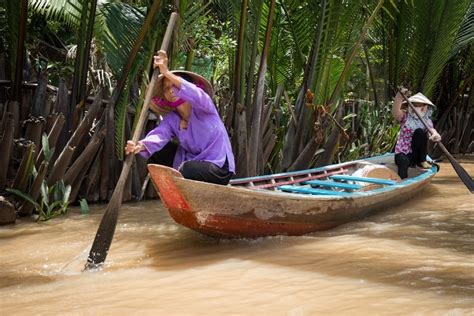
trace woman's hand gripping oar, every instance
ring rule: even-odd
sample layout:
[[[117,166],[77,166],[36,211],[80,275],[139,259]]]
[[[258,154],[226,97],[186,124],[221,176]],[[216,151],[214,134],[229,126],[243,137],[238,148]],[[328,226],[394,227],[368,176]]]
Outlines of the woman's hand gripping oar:
[[[470,192],[470,193],[474,193],[474,182],[470,175],[467,172],[456,160],[449,152],[440,140],[435,142],[448,158],[454,169],[458,175]],[[409,100],[404,93],[401,92],[401,89],[398,90],[408,104],[423,124],[429,133],[432,134],[431,130],[428,125],[415,108],[413,104]]]
[[[97,267],[102,264],[105,260],[112,241],[116,226],[118,217],[118,212],[122,202],[123,190],[131,168],[133,155],[127,155],[118,181],[99,226],[85,266],[85,270]],[[148,111],[156,81],[159,75],[159,69],[155,68],[150,82],[146,90],[145,98],[141,113],[132,138],[135,144],[141,136],[143,127],[146,121],[148,115]],[[160,50],[167,50],[177,18],[177,13],[172,13],[164,36]]]

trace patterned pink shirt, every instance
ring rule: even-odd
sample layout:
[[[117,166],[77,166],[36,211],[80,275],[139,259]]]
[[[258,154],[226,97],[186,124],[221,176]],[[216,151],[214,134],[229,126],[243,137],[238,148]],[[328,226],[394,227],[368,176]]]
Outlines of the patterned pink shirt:
[[[420,120],[412,116],[405,113],[401,119],[400,122],[401,127],[400,130],[395,149],[395,153],[411,154],[412,150],[412,139],[414,132],[417,128],[421,128],[426,131],[426,129]],[[433,123],[430,119],[425,117],[425,121],[430,128],[433,128]]]

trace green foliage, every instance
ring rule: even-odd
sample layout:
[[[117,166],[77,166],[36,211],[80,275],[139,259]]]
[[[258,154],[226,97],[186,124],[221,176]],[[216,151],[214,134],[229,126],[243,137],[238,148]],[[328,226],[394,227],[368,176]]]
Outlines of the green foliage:
[[[398,16],[397,25],[395,58],[396,62],[394,66],[395,76],[393,80],[395,85],[401,82],[417,91],[423,91],[427,96],[431,97],[443,69],[450,58],[461,25],[471,4],[469,0],[424,0],[411,3],[400,3],[398,7],[400,12]],[[458,44],[462,45],[466,37],[462,36]],[[470,30],[468,26],[461,30]]]
[[[98,42],[103,50],[108,65],[111,69],[113,74],[118,77],[121,72],[122,68],[125,64],[130,51],[137,37],[145,18],[145,14],[143,9],[139,9],[126,4],[117,2],[105,4],[101,6],[100,31],[97,35]],[[143,52],[137,56],[137,61],[143,62]],[[149,42],[145,45],[150,46]]]
[[[459,78],[469,79],[472,66],[472,42],[474,38],[474,4],[468,0],[390,0],[385,2],[382,13],[370,28],[363,43],[367,53],[359,53],[342,83],[342,91],[336,94],[336,103],[341,104],[342,97],[349,94],[372,101],[371,88],[378,93],[377,104],[386,103],[391,99],[391,86],[403,84],[437,97],[438,87],[447,84],[438,80],[450,66],[453,72],[460,72]],[[345,62],[364,25],[377,2],[332,0],[313,1],[279,0],[277,4],[268,60],[265,91],[265,104],[269,104],[278,86],[282,85],[287,96],[280,102],[282,114],[276,131],[277,143],[272,159],[279,160],[285,143],[301,142],[301,149],[313,135],[311,113],[305,110],[301,82],[308,82],[315,95],[314,104],[319,105],[328,101],[344,68]],[[231,106],[233,74],[240,17],[241,2],[236,0],[191,1],[179,0],[181,18],[171,60],[173,69],[185,64],[184,56],[192,51],[195,55],[193,70],[204,75],[217,85],[219,105]],[[94,30],[97,55],[104,56],[101,70],[116,78],[120,73],[144,20],[150,1],[100,1]],[[176,3],[163,1],[162,10],[132,68],[127,84],[116,106],[115,144],[118,153],[123,153],[125,124],[129,106],[141,109],[152,55],[169,16],[169,11]],[[354,133],[359,136],[343,155],[367,154],[369,150],[380,151],[389,148],[396,131],[393,122],[385,117],[386,108],[380,109],[362,103],[356,119],[360,124]],[[253,0],[248,2],[243,64],[242,93],[247,93],[250,101],[254,88],[253,79],[259,63],[268,16],[269,1]],[[32,23],[41,30],[42,24],[50,32],[79,29],[82,0],[31,0],[30,4],[33,12],[44,14],[42,19],[32,17]],[[7,35],[13,23],[7,23],[5,7],[16,7],[20,1],[3,1],[0,11],[0,27]],[[51,72],[73,73],[67,64],[57,61],[49,61],[48,66]],[[298,133],[285,133],[291,124],[290,106],[294,106],[298,123]],[[140,86],[140,95],[131,101],[135,95],[129,88],[137,81]],[[72,35],[65,39],[63,31],[61,38],[66,44],[75,43]],[[368,61],[373,71],[373,81],[369,82]],[[15,14],[11,14],[8,21],[15,20]],[[453,91],[449,95],[459,95],[459,91]]]
[[[83,0],[31,0],[31,5],[33,10],[39,13],[44,14],[47,20],[58,20],[72,27],[77,30],[80,26],[80,20],[82,5]]]
[[[349,130],[352,129],[350,125],[354,125],[353,136],[353,140],[349,147],[345,151],[341,153],[341,160],[346,161],[378,154],[382,154],[391,151],[394,145],[399,130],[399,126],[393,122],[391,111],[391,105],[389,104],[379,108],[374,106],[373,102],[359,101],[358,106],[358,111],[345,117],[346,126]]]
[[[49,141],[48,137],[46,133],[43,133],[42,136],[42,148],[44,156],[44,158],[46,162],[50,162],[52,157],[54,153],[55,148],[52,148],[52,150],[49,146]]]
[[[107,65],[110,67],[115,78],[119,77],[127,60],[145,19],[145,8],[136,8],[130,5],[123,3],[118,2],[103,4],[101,7],[100,24],[99,22],[101,32],[97,36],[98,41],[107,61]],[[126,118],[129,106],[135,107],[136,112],[139,113],[139,110],[143,103],[144,92],[140,95],[139,100],[130,100],[130,90],[132,85],[136,80],[140,81],[140,74],[147,74],[158,35],[162,31],[163,17],[158,17],[157,21],[150,29],[145,38],[143,46],[136,56],[129,73],[127,83],[121,93],[120,98],[115,105],[115,146],[117,155],[119,159],[123,159],[123,154]]]
[[[431,95],[442,71],[451,56],[451,52],[462,21],[468,8],[471,3],[471,0],[446,0],[443,9],[440,13],[436,33],[436,38],[431,48],[437,54],[430,54],[430,57],[424,80],[423,90],[427,95]]]
[[[71,186],[69,185],[65,186],[64,182],[62,180],[50,187],[47,186],[46,182],[43,182],[41,189],[41,197],[40,202],[38,207],[39,215],[39,220],[45,221],[57,216],[66,214],[69,203],[69,198],[71,191]],[[53,200],[50,201],[50,196],[53,196]]]
[[[54,217],[66,214],[69,203],[69,198],[71,191],[71,185],[66,186],[62,180],[48,188],[46,181],[43,181],[40,191],[41,195],[38,203],[36,202],[33,197],[25,193],[15,189],[7,189],[7,191],[11,193],[33,205],[39,214],[38,220],[42,221],[46,221]]]
[[[456,54],[465,47],[472,43],[474,40],[474,2],[472,2],[464,19],[460,27],[459,28],[459,32],[453,46],[452,56]]]
[[[79,201],[80,205],[81,214],[89,214],[90,210],[86,199],[82,199]]]
[[[31,204],[35,206],[35,208],[39,208],[39,204],[35,201],[33,197],[19,190],[10,188],[6,188],[6,191],[13,194]]]

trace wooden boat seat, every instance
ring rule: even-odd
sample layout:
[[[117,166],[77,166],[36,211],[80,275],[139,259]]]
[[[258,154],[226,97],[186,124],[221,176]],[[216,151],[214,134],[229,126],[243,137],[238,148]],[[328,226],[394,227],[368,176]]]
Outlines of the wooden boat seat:
[[[308,187],[304,187],[288,185],[284,185],[277,188],[284,192],[297,193],[303,194],[320,195],[324,195],[345,196],[352,196],[355,194],[353,193],[352,193],[337,191],[321,189],[317,189]]]
[[[306,181],[301,184],[307,184],[313,186],[330,187],[343,189],[350,190],[357,190],[362,188],[362,186],[361,185],[348,183],[332,181],[328,180],[309,180],[311,181]]]
[[[397,183],[397,181],[384,179],[367,177],[359,177],[347,175],[333,175],[329,177],[335,180],[350,181],[364,182],[376,184],[387,185],[393,185]]]

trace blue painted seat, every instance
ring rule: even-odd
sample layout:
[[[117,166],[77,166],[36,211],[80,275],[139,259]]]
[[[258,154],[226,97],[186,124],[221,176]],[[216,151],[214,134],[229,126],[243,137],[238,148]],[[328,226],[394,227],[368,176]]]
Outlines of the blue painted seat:
[[[323,195],[344,196],[352,196],[355,194],[353,193],[334,191],[330,190],[318,189],[307,187],[296,186],[288,185],[283,185],[278,187],[281,191],[293,193],[307,194],[316,195]]]
[[[308,181],[302,182],[302,184],[307,184],[312,186],[331,187],[344,189],[349,190],[357,190],[363,187],[361,185],[345,183],[343,182],[339,182],[327,180],[310,180]]]
[[[359,177],[347,175],[334,175],[330,176],[330,178],[335,180],[352,181],[364,182],[377,184],[388,185],[393,185],[397,183],[396,181],[392,180],[375,178],[363,177]]]

